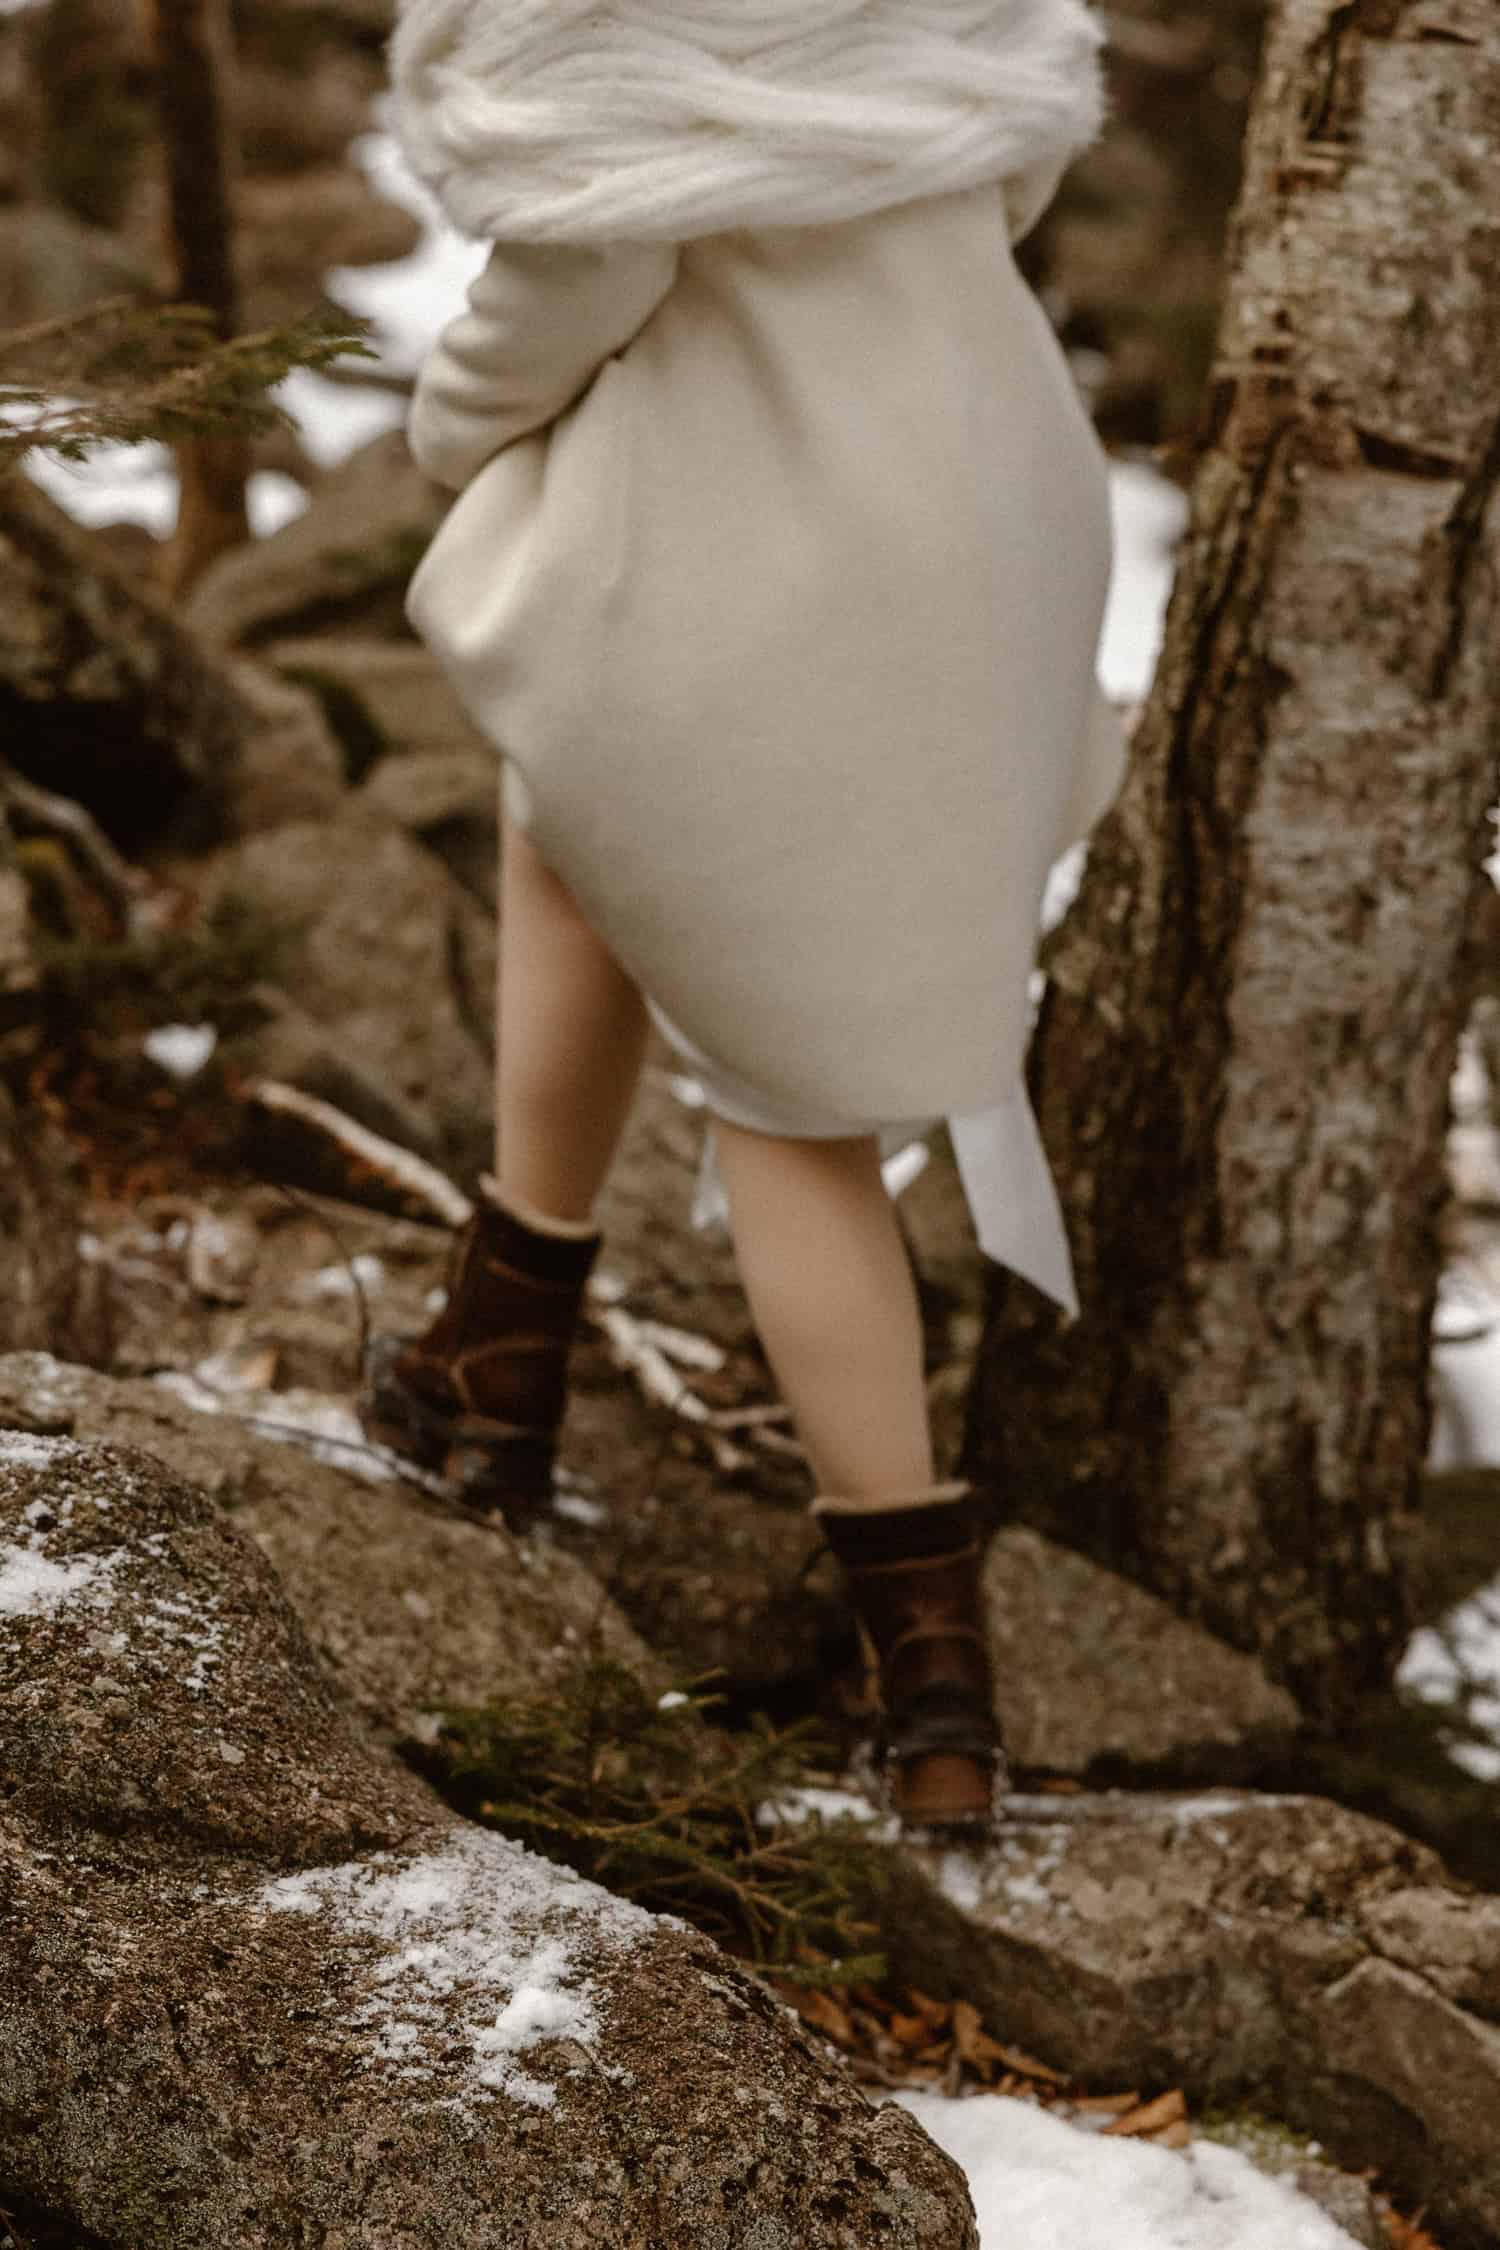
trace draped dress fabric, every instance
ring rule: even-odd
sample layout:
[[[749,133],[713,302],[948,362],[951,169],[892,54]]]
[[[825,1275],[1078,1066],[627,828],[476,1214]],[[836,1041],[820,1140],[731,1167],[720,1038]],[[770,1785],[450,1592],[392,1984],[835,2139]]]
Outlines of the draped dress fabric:
[[[462,491],[412,581],[409,613],[506,764],[506,803],[646,995],[657,1023],[722,1116],[764,1130],[821,1138],[877,1131],[888,1148],[946,1117],[982,1249],[1076,1310],[1067,1239],[1021,1077],[1040,898],[1052,861],[1102,807],[1119,773],[1121,738],[1093,673],[1111,560],[1106,463],[1050,324],[1014,262],[1003,184],[992,181],[828,224],[728,229],[678,244],[500,245],[422,374],[409,431],[419,465]],[[714,1189],[711,1148],[699,1212]]]

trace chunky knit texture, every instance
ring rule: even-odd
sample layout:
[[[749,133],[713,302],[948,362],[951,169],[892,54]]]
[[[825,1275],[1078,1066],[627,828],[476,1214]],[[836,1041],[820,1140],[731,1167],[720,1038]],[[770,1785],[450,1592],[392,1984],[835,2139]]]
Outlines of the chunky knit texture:
[[[409,162],[459,228],[478,237],[521,243],[681,242],[728,229],[831,223],[994,180],[1036,182],[1026,199],[1032,216],[1070,158],[1097,136],[1103,118],[1102,23],[1083,0],[606,0],[401,0],[391,52],[395,128]]]

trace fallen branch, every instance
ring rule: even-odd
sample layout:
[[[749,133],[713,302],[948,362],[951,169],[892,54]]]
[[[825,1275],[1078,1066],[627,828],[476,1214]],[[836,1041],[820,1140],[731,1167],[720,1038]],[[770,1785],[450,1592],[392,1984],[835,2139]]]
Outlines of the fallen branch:
[[[804,1459],[803,1448],[775,1425],[790,1420],[788,1409],[777,1404],[715,1409],[698,1395],[677,1369],[683,1366],[707,1373],[720,1372],[729,1355],[707,1337],[628,1312],[619,1301],[624,1285],[608,1274],[597,1276],[586,1301],[587,1315],[603,1336],[616,1367],[633,1380],[648,1403],[661,1406],[689,1425],[707,1447],[719,1472],[730,1473],[753,1466],[754,1455],[732,1441],[729,1431],[742,1431],[763,1450]]]
[[[349,1200],[393,1211],[396,1216],[434,1219],[455,1230],[468,1222],[474,1208],[467,1197],[437,1167],[363,1125],[332,1104],[280,1081],[260,1078],[246,1089],[245,1101],[273,1129],[279,1143],[337,1181]]]

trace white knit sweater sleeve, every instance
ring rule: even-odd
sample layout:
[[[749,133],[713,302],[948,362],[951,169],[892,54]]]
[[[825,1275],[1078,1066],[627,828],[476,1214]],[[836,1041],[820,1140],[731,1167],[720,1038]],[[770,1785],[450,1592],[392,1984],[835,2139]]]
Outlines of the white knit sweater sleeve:
[[[462,488],[501,447],[550,423],[578,397],[606,359],[629,343],[667,293],[677,273],[676,244],[617,243],[587,246],[496,244],[483,271],[469,289],[467,309],[448,324],[420,371],[406,431],[413,456],[424,475],[455,489]]]

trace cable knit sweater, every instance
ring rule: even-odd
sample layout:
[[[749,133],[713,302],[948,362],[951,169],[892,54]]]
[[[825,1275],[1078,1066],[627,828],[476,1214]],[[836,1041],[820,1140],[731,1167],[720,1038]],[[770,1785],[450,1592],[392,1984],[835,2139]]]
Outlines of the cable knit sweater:
[[[1102,121],[1101,22],[1082,0],[606,0],[402,0],[391,52],[395,128],[409,162],[462,231],[492,240],[540,244],[683,241],[729,229],[837,222],[994,180],[1006,183],[1013,237],[1025,231],[1049,200],[1068,161],[1097,136]]]

